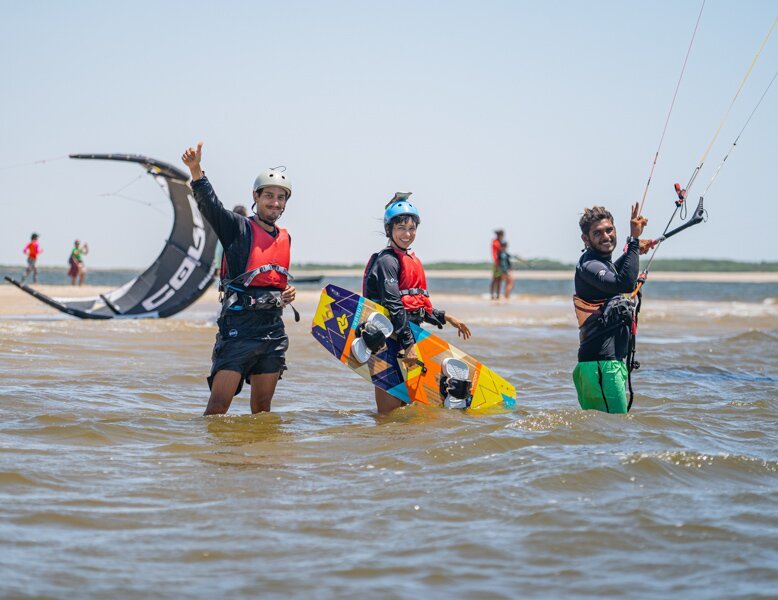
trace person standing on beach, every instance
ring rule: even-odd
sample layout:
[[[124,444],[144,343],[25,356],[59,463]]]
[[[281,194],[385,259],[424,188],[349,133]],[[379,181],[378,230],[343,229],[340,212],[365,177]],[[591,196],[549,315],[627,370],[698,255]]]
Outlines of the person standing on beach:
[[[579,223],[585,248],[576,268],[574,304],[579,327],[578,363],[573,372],[573,379],[581,408],[613,413],[626,413],[629,408],[626,392],[628,377],[628,366],[624,363],[628,355],[636,309],[635,300],[630,297],[638,282],[639,270],[639,255],[647,252],[653,244],[653,240],[638,240],[649,220],[639,214],[639,204],[632,206],[630,230],[625,253],[614,262],[610,261],[617,244],[616,231],[611,213],[600,205],[585,209]]]
[[[38,242],[39,235],[36,233],[31,234],[31,241],[24,247],[23,252],[27,257],[27,267],[21,280],[22,284],[31,273],[33,274],[33,283],[37,283],[37,277],[38,273],[37,266],[37,257],[42,251]]]
[[[433,308],[427,289],[425,272],[421,260],[409,249],[415,240],[420,218],[417,208],[407,200],[411,192],[398,192],[385,208],[384,227],[388,243],[384,249],[372,255],[365,269],[363,281],[363,296],[383,306],[388,310],[395,334],[403,352],[402,359],[410,369],[417,364],[418,357],[414,348],[415,341],[409,322],[419,324],[426,322],[442,328],[445,323],[451,324],[466,341],[472,335],[467,325],[441,310]],[[403,401],[375,386],[376,407],[379,413],[387,413],[403,405]]]
[[[80,286],[84,284],[86,269],[83,260],[83,256],[89,253],[89,249],[88,245],[85,241],[83,245],[81,245],[79,240],[75,240],[73,249],[71,251],[70,256],[68,261],[69,265],[69,269],[68,274],[71,278],[71,285],[75,286],[77,277],[79,281],[78,285]]]
[[[282,309],[295,300],[296,290],[288,282],[289,275],[291,239],[287,231],[276,226],[277,220],[282,216],[292,192],[289,176],[281,169],[266,169],[256,177],[253,188],[254,214],[251,219],[224,208],[201,167],[203,142],[199,142],[196,148],[189,147],[182,155],[183,162],[189,169],[192,177],[191,186],[199,209],[216,233],[224,249],[223,269],[220,275],[220,285],[222,308],[212,358],[211,374],[208,378],[210,396],[204,415],[226,414],[235,395],[241,391],[244,380],[251,385],[250,405],[252,413],[269,411],[277,383],[286,369],[285,353],[288,348],[288,339],[282,319]]]
[[[491,249],[492,259],[492,278],[490,284],[490,297],[493,301],[499,299],[502,279],[500,273],[500,269],[499,256],[504,238],[504,232],[501,228],[494,231],[495,237],[492,241]]]

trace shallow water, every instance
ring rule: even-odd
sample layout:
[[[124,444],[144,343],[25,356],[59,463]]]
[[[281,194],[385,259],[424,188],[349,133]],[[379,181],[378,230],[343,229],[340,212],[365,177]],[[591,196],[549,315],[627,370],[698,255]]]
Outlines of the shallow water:
[[[271,415],[250,416],[246,390],[234,402],[228,417],[202,418],[216,306],[202,302],[171,320],[88,322],[54,315],[43,318],[7,317],[0,325],[0,596],[167,597],[229,595],[233,597],[562,597],[773,597],[778,586],[778,424],[778,305],[769,293],[746,302],[730,285],[711,300],[645,296],[641,321],[635,406],[628,417],[579,411],[571,378],[578,336],[568,295],[520,295],[509,303],[492,303],[478,295],[438,294],[436,303],[469,323],[475,337],[460,345],[511,380],[520,389],[516,411],[480,415],[412,406],[385,417],[376,417],[370,388],[317,346],[308,332],[314,301],[301,302],[302,323],[286,322],[291,339],[288,370],[278,388]]]

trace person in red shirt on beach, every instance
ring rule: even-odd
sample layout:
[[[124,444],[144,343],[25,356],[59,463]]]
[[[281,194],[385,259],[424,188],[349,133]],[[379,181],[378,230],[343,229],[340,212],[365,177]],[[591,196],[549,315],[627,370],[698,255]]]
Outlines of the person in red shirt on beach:
[[[31,234],[31,241],[23,248],[23,253],[27,255],[27,267],[21,280],[22,284],[31,273],[33,274],[33,283],[37,283],[38,270],[36,265],[38,256],[42,251],[38,242],[39,235],[36,233]]]

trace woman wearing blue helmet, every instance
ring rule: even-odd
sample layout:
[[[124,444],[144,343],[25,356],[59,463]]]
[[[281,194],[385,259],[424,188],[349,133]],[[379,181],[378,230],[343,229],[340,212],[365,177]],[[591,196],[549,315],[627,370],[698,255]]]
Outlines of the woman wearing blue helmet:
[[[416,365],[418,358],[414,349],[415,342],[409,324],[426,322],[442,328],[445,323],[451,324],[465,340],[471,336],[469,328],[459,320],[432,306],[427,289],[426,277],[422,263],[410,249],[415,239],[420,219],[418,209],[407,200],[411,192],[398,192],[387,205],[384,215],[384,226],[388,243],[386,248],[372,255],[366,267],[363,279],[363,296],[384,306],[389,312],[394,331],[404,352],[402,360],[410,367]],[[404,405],[402,401],[376,387],[375,392],[377,411],[382,414]]]

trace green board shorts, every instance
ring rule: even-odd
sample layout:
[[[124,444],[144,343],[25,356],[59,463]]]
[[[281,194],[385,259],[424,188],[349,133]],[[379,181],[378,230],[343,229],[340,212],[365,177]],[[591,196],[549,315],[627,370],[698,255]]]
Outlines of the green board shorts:
[[[597,410],[610,413],[627,413],[628,404],[626,388],[628,373],[625,363],[619,360],[604,360],[600,361],[579,362],[573,372],[572,376],[577,391],[579,404],[583,410]]]

